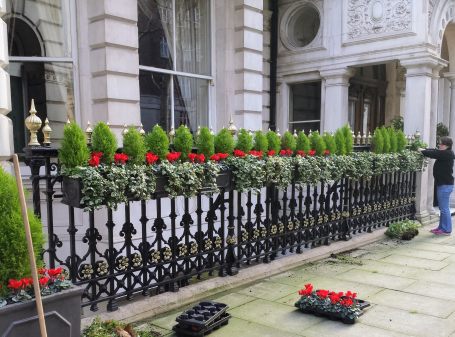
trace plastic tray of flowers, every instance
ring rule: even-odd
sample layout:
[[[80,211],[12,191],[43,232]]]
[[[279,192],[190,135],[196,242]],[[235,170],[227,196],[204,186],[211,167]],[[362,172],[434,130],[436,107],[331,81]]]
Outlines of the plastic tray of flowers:
[[[356,299],[357,294],[350,291],[337,293],[326,290],[319,290],[313,291],[313,287],[311,284],[307,284],[304,289],[300,290],[301,299],[295,303],[295,307],[299,308],[300,311],[305,314],[312,313],[316,316],[321,317],[326,317],[331,320],[340,320],[345,324],[354,324],[357,318],[363,315],[363,309],[369,307],[370,303],[362,300]]]

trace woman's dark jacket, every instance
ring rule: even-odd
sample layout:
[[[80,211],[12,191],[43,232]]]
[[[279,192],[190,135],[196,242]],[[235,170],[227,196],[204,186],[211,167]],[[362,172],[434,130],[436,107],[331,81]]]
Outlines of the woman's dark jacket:
[[[420,152],[425,156],[434,159],[436,159],[433,170],[433,176],[435,180],[435,186],[448,185],[454,185],[453,169],[454,163],[454,151],[450,150],[427,149]]]

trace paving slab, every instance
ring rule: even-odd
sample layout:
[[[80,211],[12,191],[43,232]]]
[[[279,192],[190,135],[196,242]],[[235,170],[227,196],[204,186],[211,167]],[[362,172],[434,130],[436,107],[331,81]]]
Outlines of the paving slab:
[[[453,255],[447,253],[430,251],[424,250],[420,250],[413,248],[408,247],[405,249],[400,249],[396,251],[394,251],[394,254],[398,255],[407,256],[425,259],[431,260],[442,261]]]
[[[441,271],[446,272],[450,272],[455,273],[455,263],[449,263],[446,267],[442,268]]]
[[[302,285],[306,284],[309,279],[317,277],[318,276],[314,274],[310,274],[305,271],[300,271],[298,272],[289,272],[273,277],[266,279],[266,281],[271,282],[289,285],[291,286],[300,287],[299,289],[301,289]]]
[[[239,318],[269,327],[290,333],[305,336],[304,330],[324,320],[324,318],[315,317],[314,315],[305,315],[295,308],[289,306],[260,299],[249,303],[229,311],[233,316]],[[244,334],[242,336],[248,336],[250,335]]]
[[[360,250],[360,249],[348,255],[351,257],[355,258],[359,258],[363,260],[381,260],[388,256],[392,255],[395,250],[382,252],[374,252],[367,250]]]
[[[346,264],[342,263],[326,262],[320,262],[308,267],[300,269],[293,271],[296,273],[303,273],[303,274],[307,273],[320,276],[331,276],[343,273],[354,268],[354,265]]]
[[[340,322],[325,320],[311,327],[304,331],[306,336],[324,336],[331,337],[338,336],[361,337],[382,337],[386,336],[391,337],[403,337],[403,334],[359,323],[355,323],[354,325],[348,325],[340,323]]]
[[[444,284],[425,281],[419,281],[414,283],[408,287],[406,287],[403,291],[416,294],[423,295],[430,297],[453,301],[455,302],[455,285],[448,285]]]
[[[442,252],[446,253],[453,254],[455,255],[455,247],[450,245],[444,244],[437,244],[425,242],[419,242],[412,246],[414,249],[418,249],[431,251]]]
[[[261,282],[261,283],[254,285],[242,290],[238,291],[238,293],[258,298],[267,300],[272,301],[276,300],[292,293],[297,293],[301,288],[273,282]]]
[[[455,272],[448,271],[444,271],[444,269],[437,271],[425,270],[415,276],[415,278],[419,280],[450,285],[455,285]]]
[[[369,271],[373,273],[375,272],[389,275],[409,278],[413,278],[416,274],[417,275],[421,273],[426,270],[424,269],[394,264],[381,261],[370,261],[361,265],[357,265],[353,268],[357,269]]]
[[[417,281],[414,279],[388,275],[380,273],[373,273],[368,271],[360,270],[353,270],[345,273],[334,276],[334,278],[371,285],[384,288],[399,290],[403,289]]]
[[[369,312],[358,319],[358,322],[363,324],[412,336],[433,337],[439,337],[448,336],[455,331],[455,322],[440,318],[416,313],[411,313],[407,311],[379,305],[377,305],[367,311]]]
[[[411,312],[417,311],[418,313],[442,318],[446,318],[455,311],[455,302],[441,299],[431,298],[425,296],[387,289],[376,294],[369,298],[370,302],[380,305],[405,310]]]
[[[208,299],[208,300],[216,302],[228,304],[230,310],[231,309],[232,309],[249,302],[253,301],[257,299],[256,297],[248,296],[240,293],[234,292],[227,294],[220,297],[221,296],[215,296]]]
[[[443,261],[446,262],[455,263],[455,255],[450,255],[450,256],[444,259]]]
[[[440,270],[445,267],[446,267],[450,264],[446,262],[430,260],[420,258],[398,255],[393,254],[381,260],[383,262],[387,262],[396,264],[432,270]]]

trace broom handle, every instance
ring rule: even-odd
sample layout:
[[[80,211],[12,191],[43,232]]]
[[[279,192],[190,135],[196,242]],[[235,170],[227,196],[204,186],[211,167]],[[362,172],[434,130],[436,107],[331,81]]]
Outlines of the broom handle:
[[[47,337],[43,308],[41,298],[40,287],[37,270],[32,241],[25,198],[21,176],[18,158],[16,154],[12,156],[14,164],[16,180],[18,189],[21,207],[24,226],[28,250],[32,276],[35,295],[36,303],[39,319],[40,328],[42,337]]]

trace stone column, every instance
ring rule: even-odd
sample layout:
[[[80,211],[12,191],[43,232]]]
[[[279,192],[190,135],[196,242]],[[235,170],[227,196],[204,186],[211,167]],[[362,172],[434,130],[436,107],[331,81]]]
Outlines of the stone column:
[[[109,121],[112,129],[121,141],[121,133],[125,122],[129,125],[133,124],[137,126],[141,123],[139,102],[140,98],[138,76],[139,72],[137,13],[137,0],[92,0],[87,2],[88,6],[90,58],[91,84],[91,93],[93,104],[92,108],[93,122],[104,121]]]
[[[331,69],[324,69],[320,71],[321,77],[325,79],[325,115],[320,117],[323,122],[321,126],[321,132],[335,130],[343,126],[348,123],[348,100],[349,80],[355,73],[355,68],[344,67],[343,68]]]
[[[235,0],[234,22],[235,26],[235,110],[234,124],[239,128],[250,128],[254,131],[262,129],[262,119],[263,63],[263,13],[262,15],[263,4],[263,0]]]
[[[12,173],[13,169],[11,163],[7,161],[14,152],[13,137],[13,129],[12,122],[6,115],[12,110],[11,103],[10,81],[8,73],[3,69],[9,64],[8,53],[7,25],[1,18],[6,13],[6,0],[0,0],[0,165],[4,167],[6,171]]]
[[[433,73],[431,85],[431,107],[430,130],[430,138],[428,144],[430,148],[436,148],[437,144],[436,143],[437,123],[438,119],[438,110],[439,88],[439,73],[442,68],[447,65],[447,62],[438,64],[433,70]],[[437,219],[438,215],[435,210],[433,206],[434,198],[434,189],[433,168],[433,164],[434,160],[432,160],[428,168],[428,193],[427,208],[429,212],[432,220],[433,218]]]
[[[447,72],[443,74],[444,78],[445,78],[450,81],[450,105],[449,128],[449,134],[452,139],[455,139],[455,72]],[[450,207],[455,207],[455,194],[453,193],[452,192],[450,199]]]
[[[404,120],[404,130],[405,134],[414,134],[418,128],[421,135],[421,140],[428,144],[431,136],[431,123],[430,119],[431,115],[432,99],[432,84],[433,70],[439,63],[439,59],[433,56],[422,57],[400,60],[402,66],[407,69],[406,78],[406,90]],[[423,223],[430,221],[430,215],[427,209],[429,188],[428,184],[429,178],[428,170],[417,174],[416,201],[416,218]]]

